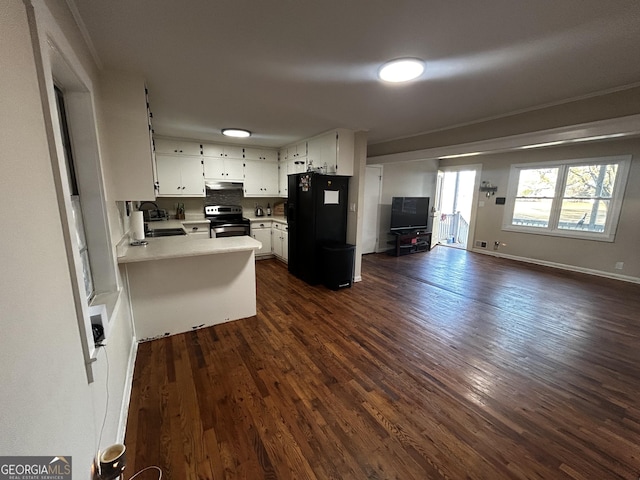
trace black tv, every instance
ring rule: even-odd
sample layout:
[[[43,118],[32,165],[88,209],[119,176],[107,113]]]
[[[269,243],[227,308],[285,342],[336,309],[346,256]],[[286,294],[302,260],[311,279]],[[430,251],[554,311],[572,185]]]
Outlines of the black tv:
[[[427,224],[429,212],[429,197],[393,197],[391,208],[391,231],[416,230],[427,228]]]

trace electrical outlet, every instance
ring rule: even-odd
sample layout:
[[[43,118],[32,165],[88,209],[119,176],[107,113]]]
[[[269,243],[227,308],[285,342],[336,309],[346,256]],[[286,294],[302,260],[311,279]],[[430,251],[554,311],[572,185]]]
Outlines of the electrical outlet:
[[[493,249],[495,250],[499,250],[498,249],[500,245],[500,241],[496,241],[495,240],[494,245]]]
[[[616,262],[615,267],[616,270],[623,270],[624,264],[624,262]]]

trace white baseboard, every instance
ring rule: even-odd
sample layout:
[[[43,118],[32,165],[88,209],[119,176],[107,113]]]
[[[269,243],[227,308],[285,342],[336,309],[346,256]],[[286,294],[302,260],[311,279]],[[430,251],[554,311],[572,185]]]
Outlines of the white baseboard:
[[[564,264],[542,260],[534,259],[506,254],[494,251],[488,251],[483,249],[473,248],[471,251],[491,256],[513,260],[521,262],[544,266],[580,273],[602,277],[617,280],[633,283],[640,284],[640,278],[607,272]]]
[[[129,358],[125,380],[125,385],[121,407],[120,417],[117,435],[117,442],[124,443],[131,395],[134,370],[138,344],[137,340],[134,335],[132,338],[132,343],[130,351]]]
[[[353,281],[355,282],[353,283],[361,282],[362,280],[362,276],[360,275],[356,276],[355,276]]]

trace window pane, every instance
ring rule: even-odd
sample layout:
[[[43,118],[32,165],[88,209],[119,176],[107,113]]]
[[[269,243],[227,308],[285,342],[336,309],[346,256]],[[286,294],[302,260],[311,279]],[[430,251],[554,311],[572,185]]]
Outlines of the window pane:
[[[603,200],[599,199],[591,200],[582,200],[564,199],[562,203],[562,207],[558,227],[559,229],[587,231],[592,232],[604,232],[610,200]]]
[[[517,192],[516,197],[555,197],[556,182],[559,168],[538,168],[536,169],[522,169],[520,172]]]
[[[539,227],[548,228],[552,203],[552,199],[535,199],[517,198],[515,201],[514,212],[512,221],[512,225]]]
[[[567,181],[565,190],[564,197],[600,197],[611,198],[615,182],[618,164],[612,164],[610,165],[595,165],[573,166],[568,169]]]

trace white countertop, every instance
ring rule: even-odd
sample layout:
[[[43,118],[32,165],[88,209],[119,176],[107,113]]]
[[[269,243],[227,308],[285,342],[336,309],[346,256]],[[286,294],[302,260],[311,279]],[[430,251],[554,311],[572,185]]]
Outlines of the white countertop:
[[[282,216],[265,216],[257,217],[253,215],[254,216],[244,216],[252,222],[256,222],[273,221],[286,224],[288,222],[287,221],[286,217]]]
[[[192,236],[187,235],[183,236],[147,238],[148,246],[128,246],[123,255],[118,257],[118,263],[122,264],[127,263],[160,260],[164,259],[227,253],[262,249],[262,243],[249,236],[240,236],[217,238],[196,238]],[[168,228],[168,222],[161,222],[163,226],[158,228]]]
[[[173,219],[151,222],[146,222],[149,230],[168,228],[180,228],[184,225],[197,224],[204,223],[208,224],[211,222],[203,216],[200,218]]]

